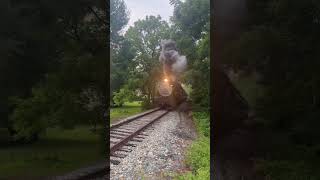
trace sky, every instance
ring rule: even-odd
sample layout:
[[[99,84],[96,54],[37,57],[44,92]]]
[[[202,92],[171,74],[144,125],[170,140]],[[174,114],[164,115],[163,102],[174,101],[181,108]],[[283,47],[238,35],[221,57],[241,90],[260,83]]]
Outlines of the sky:
[[[130,19],[128,24],[125,28],[124,31],[125,31],[131,26],[139,19],[144,19],[146,15],[153,15],[155,16],[160,15],[163,20],[169,21],[170,16],[172,16],[173,12],[173,8],[174,7],[169,4],[169,0],[124,0],[130,13]]]

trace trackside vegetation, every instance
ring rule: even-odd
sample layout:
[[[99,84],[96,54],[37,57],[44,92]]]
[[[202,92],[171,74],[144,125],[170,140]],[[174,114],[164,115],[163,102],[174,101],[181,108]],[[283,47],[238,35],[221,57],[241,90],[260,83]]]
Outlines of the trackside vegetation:
[[[177,176],[176,179],[201,180],[205,180],[210,179],[210,117],[208,112],[194,112],[193,116],[194,122],[195,123],[198,135],[197,139],[193,142],[187,151],[186,162],[186,164],[190,167],[192,171],[182,175]]]

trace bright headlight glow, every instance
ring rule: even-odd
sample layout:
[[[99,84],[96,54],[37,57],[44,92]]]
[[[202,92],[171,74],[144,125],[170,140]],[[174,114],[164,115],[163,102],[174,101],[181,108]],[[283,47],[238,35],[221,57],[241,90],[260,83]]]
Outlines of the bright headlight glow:
[[[167,82],[168,82],[168,79],[165,78],[164,81]]]

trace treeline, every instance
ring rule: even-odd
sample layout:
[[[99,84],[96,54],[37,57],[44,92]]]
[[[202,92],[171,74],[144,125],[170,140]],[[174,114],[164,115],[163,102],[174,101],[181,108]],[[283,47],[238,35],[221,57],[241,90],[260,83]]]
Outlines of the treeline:
[[[110,84],[111,88],[110,95],[110,105],[122,105],[125,101],[136,100],[142,100],[144,107],[150,107],[153,103],[156,90],[156,83],[162,79],[162,67],[159,62],[160,42],[163,39],[173,39],[177,44],[180,54],[186,55],[188,60],[188,68],[182,78],[182,82],[192,86],[191,98],[195,106],[208,108],[209,102],[209,76],[210,72],[209,47],[210,38],[209,34],[210,20],[209,0],[188,0],[184,1],[176,0],[169,1],[174,7],[174,13],[169,24],[158,16],[147,16],[143,19],[136,21],[125,33],[123,29],[128,22],[129,14],[124,2],[121,0],[111,0],[111,7],[116,13],[111,15],[111,24],[116,24],[117,29],[111,29],[111,55]]]
[[[283,0],[269,0],[265,1],[259,0],[249,0],[247,3],[249,12],[248,27],[246,31],[237,39],[226,48],[224,54],[224,63],[248,76],[255,76],[255,83],[262,87],[263,95],[257,99],[254,108],[258,117],[254,123],[259,129],[259,139],[264,143],[260,145],[265,153],[259,156],[259,164],[264,175],[272,179],[300,179],[304,178],[315,179],[319,179],[320,175],[316,165],[320,158],[319,154],[320,150],[320,132],[318,128],[320,124],[319,120],[320,116],[320,75],[318,70],[319,66],[320,50],[320,2],[311,0],[301,1],[295,0],[291,1]]]
[[[123,0],[100,1],[51,1],[3,0],[1,4],[1,21],[2,27],[0,35],[1,57],[0,64],[1,72],[0,81],[2,85],[0,96],[0,120],[1,130],[6,129],[5,134],[16,140],[34,140],[49,127],[57,126],[68,128],[80,123],[89,123],[94,127],[100,123],[107,122],[108,104],[120,103],[126,98],[143,100],[145,107],[149,106],[153,101],[155,90],[155,83],[160,78],[161,68],[158,59],[161,39],[172,39],[176,41],[182,54],[188,56],[188,70],[183,78],[183,82],[197,88],[193,89],[191,97],[195,104],[204,107],[208,106],[209,83],[209,1],[202,0],[170,1],[174,7],[174,14],[170,25],[159,17],[150,16],[138,21],[123,34],[121,30],[128,23],[129,15]],[[108,87],[108,79],[109,73],[107,67],[110,59],[110,95]],[[107,17],[108,13],[112,21],[108,22]],[[110,29],[110,45],[109,43],[108,29]],[[107,54],[111,47],[111,55]]]
[[[37,1],[19,0],[2,0],[0,4],[1,31],[0,36],[1,55],[0,66],[0,81],[1,85],[0,94],[0,125],[2,129],[7,129],[11,140],[34,140],[49,127],[56,126],[68,128],[80,123],[85,123],[95,125],[101,121],[107,111],[108,100],[107,87],[108,40],[107,33],[110,24],[106,21],[108,5],[107,1],[89,1],[85,0],[51,1],[41,0]]]

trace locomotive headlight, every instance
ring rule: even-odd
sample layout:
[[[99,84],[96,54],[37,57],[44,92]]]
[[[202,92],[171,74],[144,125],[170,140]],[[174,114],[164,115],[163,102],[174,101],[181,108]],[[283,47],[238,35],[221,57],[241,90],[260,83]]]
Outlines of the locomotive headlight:
[[[168,79],[166,78],[163,80],[166,82],[168,82]]]

